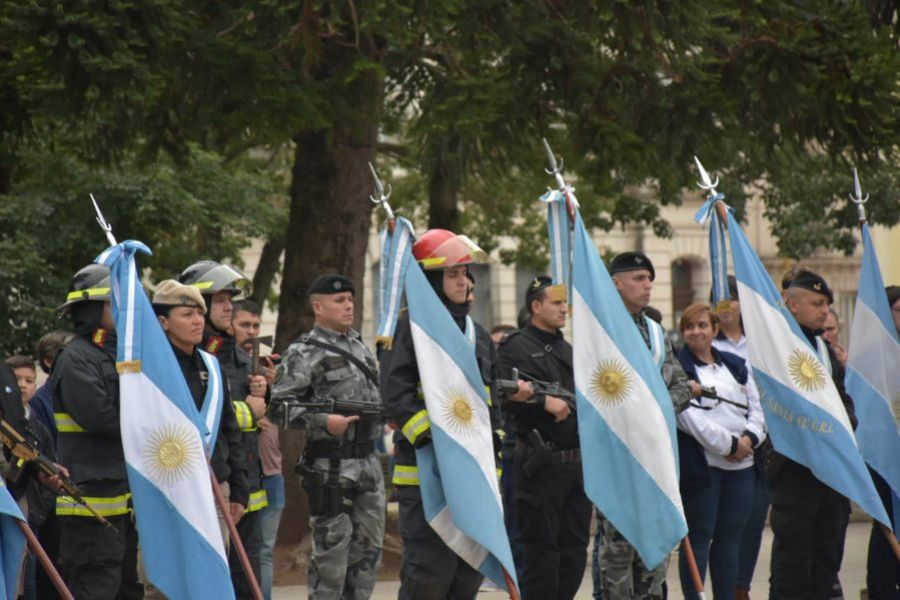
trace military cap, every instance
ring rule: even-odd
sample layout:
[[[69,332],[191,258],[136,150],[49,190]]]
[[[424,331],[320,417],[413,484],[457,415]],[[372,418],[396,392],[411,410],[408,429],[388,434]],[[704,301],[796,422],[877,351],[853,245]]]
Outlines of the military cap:
[[[795,288],[804,289],[824,295],[828,298],[829,304],[833,304],[834,298],[833,293],[824,278],[815,272],[803,269],[796,272],[791,280],[789,284],[789,289]]]
[[[327,273],[319,276],[313,280],[308,289],[307,295],[320,294],[324,294],[328,295],[349,292],[355,295],[355,288],[353,282],[349,279],[339,274],[333,273]]]
[[[526,305],[530,306],[530,304],[537,294],[543,290],[547,290],[547,297],[554,301],[565,300],[567,296],[567,290],[565,285],[560,284],[554,285],[551,277],[545,275],[541,275],[530,280],[525,292]]]
[[[199,289],[193,286],[183,284],[173,279],[169,279],[163,281],[158,284],[153,296],[152,303],[155,306],[178,306],[197,307],[201,309],[204,314],[207,310],[206,303],[201,294]]]
[[[643,252],[624,252],[615,256],[611,262],[609,268],[610,275],[622,272],[638,270],[649,270],[651,281],[655,279],[655,270],[651,261]]]

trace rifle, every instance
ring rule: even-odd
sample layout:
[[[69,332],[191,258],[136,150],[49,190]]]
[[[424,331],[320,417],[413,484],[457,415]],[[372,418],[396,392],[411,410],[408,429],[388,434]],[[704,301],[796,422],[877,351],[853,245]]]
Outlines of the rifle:
[[[540,380],[531,376],[526,373],[522,373],[532,385],[533,393],[533,397],[524,403],[529,404],[537,404],[542,402],[548,395],[560,398],[567,402],[571,410],[576,410],[576,403],[574,394],[561,387],[560,382],[548,382]],[[506,398],[518,392],[519,369],[513,367],[512,374],[512,379],[507,380],[503,379],[495,379],[495,383],[501,395]]]
[[[350,400],[339,400],[328,398],[315,397],[308,401],[300,401],[293,397],[280,401],[281,406],[282,427],[289,428],[293,420],[292,415],[297,410],[312,411],[348,415],[358,415],[363,418],[369,417],[383,420],[384,410],[380,404]]]
[[[704,397],[721,402],[732,405],[741,409],[749,412],[749,406],[720,396],[719,396],[715,388],[711,387],[701,386],[701,396]],[[695,408],[699,408],[703,410],[711,410],[713,407],[704,407],[698,404],[692,404],[691,406]]]
[[[49,477],[56,477],[60,483],[59,490],[87,509],[96,519],[108,527],[113,526],[87,502],[77,485],[69,478],[47,457],[31,444],[7,421],[0,419],[0,442],[9,450],[11,454],[19,459],[19,464],[32,463],[43,473]]]

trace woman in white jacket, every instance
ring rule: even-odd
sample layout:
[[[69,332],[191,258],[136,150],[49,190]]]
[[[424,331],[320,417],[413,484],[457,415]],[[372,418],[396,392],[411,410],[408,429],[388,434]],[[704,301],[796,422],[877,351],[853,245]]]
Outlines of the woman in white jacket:
[[[743,530],[752,509],[755,480],[753,451],[765,438],[764,420],[756,387],[742,357],[715,349],[711,344],[718,332],[717,318],[710,305],[698,303],[688,307],[682,316],[680,328],[685,344],[678,356],[690,380],[695,397],[690,406],[677,417],[681,466],[681,490],[690,539],[700,572],[704,576],[709,563],[713,597],[730,600],[734,597],[737,579],[739,547]],[[683,593],[687,599],[697,598],[688,569],[683,557],[680,566]]]

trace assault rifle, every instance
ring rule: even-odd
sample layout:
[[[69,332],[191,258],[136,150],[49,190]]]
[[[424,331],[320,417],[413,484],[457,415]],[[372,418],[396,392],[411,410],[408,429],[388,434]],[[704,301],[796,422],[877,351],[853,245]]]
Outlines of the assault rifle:
[[[522,373],[531,384],[533,391],[533,396],[525,404],[539,404],[548,396],[554,396],[562,399],[566,401],[572,411],[576,410],[576,403],[574,394],[561,387],[560,382],[546,382],[530,376],[526,373]],[[512,379],[507,380],[503,379],[495,379],[495,384],[503,397],[506,398],[518,392],[518,383],[520,372],[518,368],[512,368]]]
[[[715,400],[719,403],[723,402],[734,406],[749,412],[749,408],[747,404],[743,404],[720,396],[717,393],[715,387],[701,386],[701,396],[710,399]],[[714,407],[705,407],[698,404],[691,404],[692,407],[704,410],[710,410]]]
[[[281,414],[282,427],[289,428],[294,420],[294,415],[302,410],[304,412],[314,412],[331,413],[345,415],[359,415],[362,419],[381,420],[384,416],[384,409],[382,405],[369,402],[364,402],[352,400],[339,400],[328,398],[315,397],[309,400],[300,401],[293,396],[279,402]]]
[[[13,456],[19,459],[15,464],[23,466],[27,463],[34,464],[39,471],[49,477],[56,477],[59,482],[59,491],[63,495],[71,497],[74,501],[84,507],[99,521],[107,526],[112,527],[110,523],[87,502],[77,485],[61,471],[59,467],[30,443],[7,421],[0,419],[0,441],[10,452]],[[14,464],[13,481],[21,471],[21,467],[16,469]]]

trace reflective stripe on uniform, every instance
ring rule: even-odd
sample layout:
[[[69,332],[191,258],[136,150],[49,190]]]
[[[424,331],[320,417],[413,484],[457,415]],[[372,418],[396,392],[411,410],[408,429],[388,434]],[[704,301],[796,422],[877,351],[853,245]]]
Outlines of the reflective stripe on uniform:
[[[132,509],[128,504],[132,494],[128,493],[119,496],[111,497],[84,497],[84,499],[96,512],[105,517],[125,515],[130,513]],[[78,503],[71,496],[58,496],[56,503],[56,512],[57,516],[78,516],[95,518],[95,515],[90,512],[86,507]]]
[[[85,432],[85,429],[78,424],[70,414],[66,413],[54,413],[54,418],[58,431],[64,433]]]
[[[69,292],[67,296],[67,301],[70,301],[80,299],[88,299],[92,297],[99,296],[108,295],[110,291],[110,287],[100,287],[98,288],[91,288]]]
[[[262,509],[268,506],[267,495],[265,489],[261,489],[250,494],[247,507],[245,512],[254,512]]]
[[[242,432],[249,432],[256,431],[258,427],[254,422],[252,411],[247,403],[243,401],[233,401],[233,405],[237,422],[239,427]]]
[[[417,438],[430,428],[430,421],[428,415],[427,410],[423,409],[411,417],[403,426],[401,430],[404,436],[408,439],[410,443],[415,444]]]
[[[393,485],[404,485],[419,486],[419,481],[418,470],[416,465],[395,465],[392,480]]]

